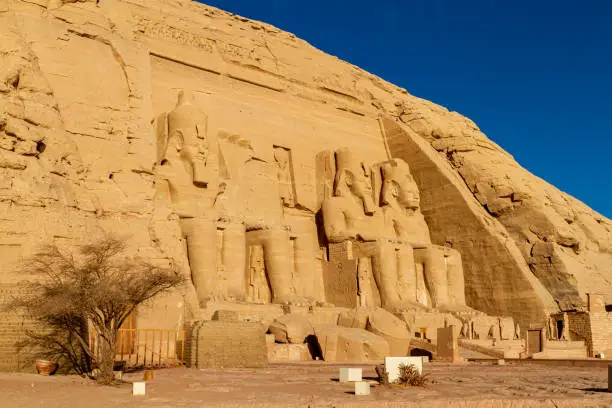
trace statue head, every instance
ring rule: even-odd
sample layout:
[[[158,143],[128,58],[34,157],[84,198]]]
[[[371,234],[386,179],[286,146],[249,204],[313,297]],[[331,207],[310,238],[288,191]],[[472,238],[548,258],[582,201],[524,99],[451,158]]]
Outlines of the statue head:
[[[275,147],[274,152],[274,157],[279,167],[280,168],[284,170],[284,169],[288,168],[289,164],[289,151],[281,147]]]
[[[335,154],[336,162],[336,175],[334,183],[334,195],[339,196],[347,196],[351,194],[359,200],[360,200],[364,208],[365,213],[369,215],[374,214],[376,206],[374,202],[371,182],[370,171],[356,153],[352,152],[347,148],[338,150]]]
[[[192,103],[191,96],[180,90],[178,96],[177,105],[168,115],[168,141],[166,155],[171,155],[176,154],[186,165],[192,175],[194,185],[201,187],[205,187],[208,182],[205,176],[205,171],[209,147],[206,135],[206,115],[202,112]]]
[[[392,159],[382,165],[383,184],[381,194],[381,205],[387,205],[391,204],[395,201],[403,208],[411,209],[415,210],[419,208],[420,197],[418,187],[411,174],[410,169],[407,163],[400,159]]]

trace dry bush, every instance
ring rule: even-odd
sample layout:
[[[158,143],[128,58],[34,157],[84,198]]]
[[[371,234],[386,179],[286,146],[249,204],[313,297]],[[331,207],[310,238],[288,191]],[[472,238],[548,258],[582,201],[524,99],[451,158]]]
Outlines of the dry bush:
[[[21,270],[29,279],[24,285],[28,289],[8,306],[14,310],[22,312],[42,329],[26,331],[28,340],[19,346],[32,348],[46,358],[66,362],[77,372],[83,374],[91,372],[92,365],[99,366],[101,374],[98,378],[101,382],[109,384],[114,382],[113,366],[119,328],[136,308],[148,300],[181,284],[184,280],[175,269],[156,266],[146,261],[131,259],[125,255],[127,249],[125,240],[105,234],[102,238],[80,246],[75,252],[63,251],[54,244],[44,246],[25,262]],[[99,334],[99,352],[95,355],[89,343],[89,328]]]
[[[417,386],[421,387],[426,385],[429,381],[429,374],[420,374],[417,368],[413,364],[407,365],[401,364],[399,367],[400,372],[399,377],[394,383],[390,383],[388,374],[383,363],[374,367],[378,377],[378,382],[382,385],[391,386],[389,385],[412,386]]]
[[[400,372],[399,377],[397,381],[398,384],[414,386],[423,387],[429,380],[429,374],[421,374],[417,368],[417,367],[411,364],[408,365],[400,364],[399,368]]]

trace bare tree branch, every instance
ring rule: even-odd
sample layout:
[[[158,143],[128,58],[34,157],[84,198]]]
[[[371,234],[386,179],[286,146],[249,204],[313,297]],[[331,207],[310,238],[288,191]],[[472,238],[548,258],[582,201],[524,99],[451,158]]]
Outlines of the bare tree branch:
[[[102,238],[83,245],[75,252],[62,251],[54,244],[42,246],[36,254],[24,262],[22,272],[33,279],[23,284],[29,294],[16,298],[8,307],[24,311],[27,316],[45,328],[41,333],[27,332],[31,342],[38,347],[45,347],[49,355],[69,361],[77,372],[87,373],[96,356],[89,343],[89,325],[93,327],[101,339],[99,361],[95,361],[102,371],[101,380],[106,383],[111,383],[114,377],[112,372],[118,333],[121,326],[139,305],[181,284],[184,280],[175,267],[159,267],[142,260],[129,259],[126,254],[128,248],[125,240],[106,234]]]

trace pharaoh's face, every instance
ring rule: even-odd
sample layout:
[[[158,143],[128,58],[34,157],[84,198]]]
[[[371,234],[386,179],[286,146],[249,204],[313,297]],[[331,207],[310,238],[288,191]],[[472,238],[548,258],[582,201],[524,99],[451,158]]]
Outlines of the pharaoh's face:
[[[182,160],[185,164],[187,170],[191,173],[194,185],[198,187],[207,187],[206,172],[206,160],[208,148],[206,140],[198,137],[195,128],[193,132],[180,132],[181,136],[177,138],[177,149]]]
[[[275,159],[278,164],[279,168],[284,169],[288,168],[289,160],[289,156],[288,151],[282,148],[276,148],[274,152],[274,157]]]
[[[346,179],[348,187],[350,188],[351,192],[363,202],[364,208],[366,214],[371,214],[375,211],[370,174],[362,163],[357,169],[347,171]]]
[[[415,209],[419,207],[420,197],[418,187],[407,167],[398,173],[398,176],[393,182],[394,195],[401,207]]]
[[[385,178],[383,186],[383,197],[387,197],[386,201],[392,197],[402,208],[416,209],[419,207],[420,197],[418,187],[410,172],[408,165],[402,161],[397,161],[397,167],[388,168],[385,172]]]
[[[184,132],[183,144],[181,150],[181,157],[194,166],[200,165],[197,163],[206,162],[206,155],[208,148],[206,140],[198,137],[194,128],[194,132]]]

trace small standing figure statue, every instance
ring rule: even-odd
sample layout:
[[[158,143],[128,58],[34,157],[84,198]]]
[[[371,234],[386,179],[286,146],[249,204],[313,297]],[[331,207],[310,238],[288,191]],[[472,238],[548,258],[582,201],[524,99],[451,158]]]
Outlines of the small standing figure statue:
[[[291,171],[290,151],[282,147],[275,147],[274,152],[274,157],[278,167],[278,177],[281,201],[283,206],[288,207],[295,207],[295,197],[293,189],[293,181]]]
[[[265,304],[271,302],[271,292],[267,281],[265,269],[264,254],[263,246],[259,245],[254,245],[249,247],[249,300],[255,303]]]

